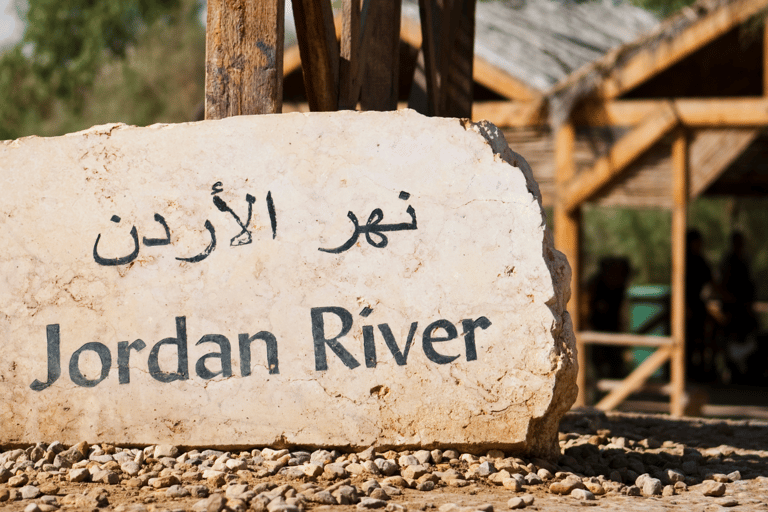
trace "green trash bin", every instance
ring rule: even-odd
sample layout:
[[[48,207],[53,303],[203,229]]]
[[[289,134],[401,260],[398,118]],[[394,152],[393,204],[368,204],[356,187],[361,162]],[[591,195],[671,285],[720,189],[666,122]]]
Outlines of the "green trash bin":
[[[629,308],[629,328],[631,333],[646,335],[669,336],[670,330],[670,299],[671,287],[667,285],[636,285],[629,288],[626,294]],[[632,364],[634,369],[638,366],[656,350],[648,347],[635,347],[632,353]],[[658,369],[651,377],[662,378],[663,374],[662,369]]]

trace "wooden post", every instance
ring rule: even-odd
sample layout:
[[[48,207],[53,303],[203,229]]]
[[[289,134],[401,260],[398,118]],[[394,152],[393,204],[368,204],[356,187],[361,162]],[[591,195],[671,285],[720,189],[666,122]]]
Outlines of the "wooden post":
[[[360,28],[360,0],[342,0],[341,57],[339,63],[339,109],[355,110],[360,96]]]
[[[473,90],[475,12],[476,0],[420,0],[420,14],[422,22],[422,48],[418,58],[423,59],[428,104],[427,109],[428,115],[459,117],[471,117]]]
[[[383,111],[396,109],[399,90],[399,55],[401,12],[401,2],[397,0],[365,0],[362,13],[362,35],[363,76],[361,94],[361,105],[364,110],[374,110]]]
[[[311,111],[338,111],[339,91],[339,46],[335,32],[332,9],[330,0],[293,0],[293,10],[298,42],[300,51],[305,88]]]
[[[445,4],[443,15],[441,52],[440,63],[440,82],[439,115],[450,117],[471,117],[473,86],[474,28],[476,0],[444,0]]]
[[[439,32],[438,16],[439,10],[436,0],[419,0],[422,37],[422,46],[418,58],[423,60],[426,97],[426,114],[432,116],[438,115],[439,110],[440,88],[437,55],[438,42],[436,36]]]
[[[763,39],[763,96],[768,97],[768,17],[764,18]]]
[[[566,206],[566,192],[568,183],[576,174],[574,155],[575,132],[573,124],[569,122],[559,127],[555,137],[556,180],[557,196],[554,211],[555,244],[557,249],[564,253],[571,267],[571,296],[568,307],[576,337],[578,371],[577,384],[579,389],[576,405],[585,405],[586,369],[586,360],[585,345],[580,341],[578,332],[579,326],[579,310],[580,304],[579,291],[579,273],[580,231],[581,211],[578,207],[569,212]]]
[[[676,133],[672,147],[673,191],[672,224],[672,297],[671,306],[673,349],[671,360],[671,380],[672,388],[670,408],[670,413],[674,416],[683,416],[685,407],[685,371],[686,355],[685,322],[686,237],[688,193],[688,144],[687,135],[681,127]]]
[[[238,115],[280,113],[282,108],[284,22],[284,0],[241,0],[235,1],[209,0],[207,10],[205,105],[205,119],[217,119]]]

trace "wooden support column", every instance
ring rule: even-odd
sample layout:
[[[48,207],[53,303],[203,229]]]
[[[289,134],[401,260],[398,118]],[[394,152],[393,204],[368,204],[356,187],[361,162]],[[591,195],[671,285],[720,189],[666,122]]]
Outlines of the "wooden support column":
[[[763,96],[768,97],[768,18],[764,18],[763,37]]]
[[[360,94],[360,44],[361,40],[360,33],[361,26],[360,17],[360,0],[342,0],[342,25],[340,50],[341,54],[339,64],[339,109],[354,110],[359,100]]]
[[[216,119],[239,115],[280,113],[282,109],[284,22],[284,0],[239,0],[235,1],[209,0],[207,8],[205,102],[205,119]]]
[[[361,95],[361,105],[364,110],[374,110],[383,111],[396,110],[399,90],[399,55],[401,12],[401,2],[397,0],[365,0],[362,12],[362,57],[363,73]]]
[[[470,118],[472,114],[474,42],[475,36],[475,16],[476,0],[445,0],[450,6],[448,24],[444,23],[442,38],[443,43],[441,61],[440,115],[447,117],[459,117]]]
[[[418,58],[423,61],[423,77],[419,75],[419,81],[426,80],[427,110],[428,115],[454,117],[471,117],[472,111],[473,87],[475,18],[476,0],[420,0],[420,15],[422,22],[422,47]]]
[[[672,244],[672,284],[671,321],[673,344],[673,348],[671,360],[671,381],[672,387],[670,413],[674,416],[683,416],[686,400],[685,391],[685,365],[686,361],[685,352],[685,331],[686,318],[685,307],[686,254],[686,237],[688,194],[688,142],[687,135],[683,128],[679,128],[675,135],[672,148],[673,191],[672,224],[671,240]]]
[[[305,88],[311,111],[333,111],[338,110],[339,93],[339,46],[336,35],[331,4],[331,0],[293,0],[292,4],[301,59]]]
[[[571,295],[568,307],[576,337],[578,372],[577,382],[578,390],[576,405],[585,405],[586,370],[587,362],[584,343],[581,342],[578,332],[579,328],[579,314],[580,300],[579,296],[580,240],[581,208],[577,207],[569,211],[566,200],[567,186],[570,180],[574,178],[576,171],[574,158],[575,128],[570,122],[559,127],[555,137],[556,178],[557,196],[554,211],[555,244],[557,249],[564,253],[571,267]]]

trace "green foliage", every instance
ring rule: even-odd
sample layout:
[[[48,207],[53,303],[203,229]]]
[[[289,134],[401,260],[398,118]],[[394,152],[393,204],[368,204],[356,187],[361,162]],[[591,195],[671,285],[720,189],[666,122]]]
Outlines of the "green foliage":
[[[203,97],[205,35],[197,15],[200,7],[197,0],[118,0],[99,2],[91,0],[30,0],[26,16],[29,22],[21,43],[0,56],[0,133],[0,139],[9,139],[27,135],[57,135],[108,122],[123,122],[142,125],[158,122],[190,121],[197,104]]]
[[[31,60],[35,73],[43,80],[50,84],[55,95],[65,97],[70,96],[91,85],[100,67],[106,59],[124,56],[127,48],[135,42],[143,26],[151,24],[163,14],[169,13],[178,8],[179,0],[160,0],[153,2],[138,0],[115,0],[105,1],[83,0],[30,0],[26,14],[27,21],[23,44],[29,44],[32,51]]]
[[[633,271],[633,284],[666,283],[670,282],[670,243],[671,221],[669,212],[663,210],[647,209],[642,210],[608,207],[587,206],[583,212],[583,279],[587,279],[597,271],[600,259],[609,256],[623,256],[628,258]]]
[[[669,284],[671,279],[670,271],[671,257],[671,216],[668,210],[654,209],[632,209],[608,207],[588,206],[583,210],[582,281],[588,280],[597,270],[600,259],[609,256],[622,256],[628,258],[634,271],[631,284]],[[699,198],[690,204],[688,227],[700,230],[704,240],[704,254],[716,276],[729,248],[730,235],[737,230],[745,234],[758,300],[768,300],[768,281],[757,277],[768,274],[768,218],[765,214],[768,204],[768,200],[760,198]]]

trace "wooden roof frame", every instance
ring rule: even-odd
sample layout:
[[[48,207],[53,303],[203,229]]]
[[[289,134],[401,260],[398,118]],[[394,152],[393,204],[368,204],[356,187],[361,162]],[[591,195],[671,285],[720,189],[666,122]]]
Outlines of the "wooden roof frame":
[[[659,43],[642,48],[602,76],[589,100],[570,112],[566,123],[557,129],[555,149],[557,194],[554,211],[556,246],[567,255],[572,267],[572,307],[579,307],[579,287],[581,206],[607,188],[626,172],[632,162],[663,138],[672,134],[672,265],[671,338],[595,406],[604,410],[614,408],[640,387],[663,364],[670,361],[672,387],[670,411],[675,417],[686,413],[685,374],[685,240],[688,204],[690,197],[690,142],[687,128],[706,127],[726,128],[743,127],[758,128],[768,126],[768,22],[763,29],[763,97],[694,99],[620,100],[620,96],[642,84],[768,7],[768,0],[735,0],[725,4],[685,28],[672,38],[659,42],[655,33],[644,40]],[[590,170],[577,174],[573,158],[574,124],[597,126],[633,126],[612,147],[607,155],[598,159]],[[580,330],[578,314],[572,314],[580,369],[578,380],[579,390],[577,405],[586,405],[585,347],[588,343],[628,345],[637,345],[639,340],[618,334],[600,334]],[[518,121],[524,120],[524,108],[514,111]],[[731,162],[725,160],[715,174],[719,176]],[[563,87],[573,86],[580,77],[572,77]],[[615,62],[617,53],[605,57]]]

